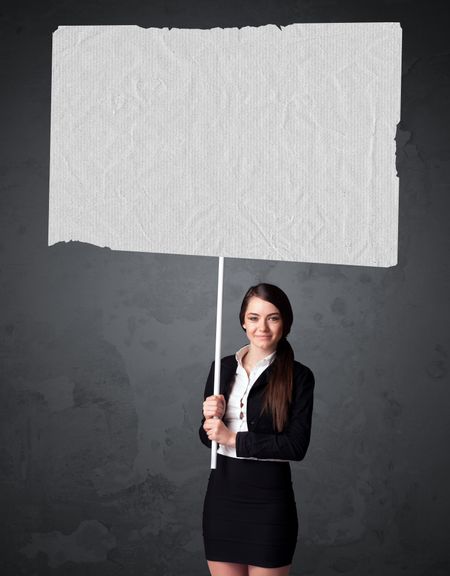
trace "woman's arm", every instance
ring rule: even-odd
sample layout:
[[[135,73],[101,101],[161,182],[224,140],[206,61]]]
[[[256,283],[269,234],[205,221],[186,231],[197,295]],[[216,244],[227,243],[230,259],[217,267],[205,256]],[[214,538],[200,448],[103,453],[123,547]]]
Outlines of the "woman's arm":
[[[301,372],[294,373],[294,392],[291,412],[288,424],[282,433],[238,432],[236,436],[236,453],[238,457],[252,457],[262,459],[302,460],[306,454],[310,442],[311,424],[313,405],[314,376],[309,368],[304,367]]]
[[[209,371],[208,377],[206,381],[205,387],[205,391],[203,395],[203,401],[215,391],[213,390],[214,384],[214,362],[213,362]],[[198,431],[201,440],[206,447],[211,448],[211,440],[209,440],[205,430],[204,431],[203,425],[206,419],[203,415],[202,422]]]
[[[209,396],[213,394],[214,366],[214,362],[212,362],[208,377],[206,382],[204,394],[204,400]],[[208,439],[207,434],[203,427],[205,421],[205,417],[203,416],[199,430],[199,434],[201,442],[211,449],[212,442]]]

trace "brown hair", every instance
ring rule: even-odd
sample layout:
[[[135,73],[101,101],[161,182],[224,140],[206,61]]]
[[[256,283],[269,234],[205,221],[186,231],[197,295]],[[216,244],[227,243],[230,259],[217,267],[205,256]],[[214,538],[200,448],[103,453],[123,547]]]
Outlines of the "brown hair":
[[[275,357],[271,365],[271,369],[264,400],[262,412],[269,409],[272,413],[274,427],[278,432],[282,431],[287,422],[289,406],[292,400],[293,380],[293,370],[294,352],[286,337],[290,331],[293,320],[293,314],[291,305],[287,296],[281,289],[271,284],[261,283],[249,288],[243,299],[239,315],[241,327],[244,323],[245,314],[250,298],[255,296],[272,304],[279,310],[282,319],[283,327],[282,337],[278,343]]]

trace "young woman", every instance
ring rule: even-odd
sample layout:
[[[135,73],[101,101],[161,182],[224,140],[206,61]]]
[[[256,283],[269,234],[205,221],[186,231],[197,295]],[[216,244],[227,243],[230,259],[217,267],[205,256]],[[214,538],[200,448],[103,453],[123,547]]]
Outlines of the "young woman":
[[[203,518],[203,532],[206,558],[212,576],[288,576],[297,540],[298,530],[297,510],[292,485],[289,460],[303,460],[309,444],[313,403],[314,377],[310,369],[295,360],[292,348],[286,339],[293,321],[292,309],[286,294],[279,288],[270,284],[260,284],[250,288],[243,299],[239,319],[250,343],[233,355],[221,359],[220,395],[213,396],[214,362],[211,367],[205,388],[202,423],[199,431],[202,442],[210,448],[212,439],[219,443],[216,469],[211,471],[204,503]]]

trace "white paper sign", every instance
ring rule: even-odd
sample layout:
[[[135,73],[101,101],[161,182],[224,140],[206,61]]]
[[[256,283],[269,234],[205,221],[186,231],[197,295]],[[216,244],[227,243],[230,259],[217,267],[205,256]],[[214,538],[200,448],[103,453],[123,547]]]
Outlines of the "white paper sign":
[[[391,267],[397,262],[398,215],[398,180],[395,167],[395,132],[400,119],[401,29],[398,23],[347,23],[343,24],[294,24],[281,29],[273,25],[239,29],[144,29],[133,26],[89,26],[59,27],[53,38],[49,243],[76,240],[119,250]]]

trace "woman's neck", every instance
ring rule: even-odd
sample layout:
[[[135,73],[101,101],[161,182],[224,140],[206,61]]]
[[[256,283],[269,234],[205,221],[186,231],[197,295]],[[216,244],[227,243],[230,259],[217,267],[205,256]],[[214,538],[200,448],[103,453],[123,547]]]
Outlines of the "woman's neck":
[[[243,364],[249,373],[257,363],[272,353],[275,350],[269,351],[271,350],[267,351],[252,347],[250,343],[249,348],[243,358]]]

